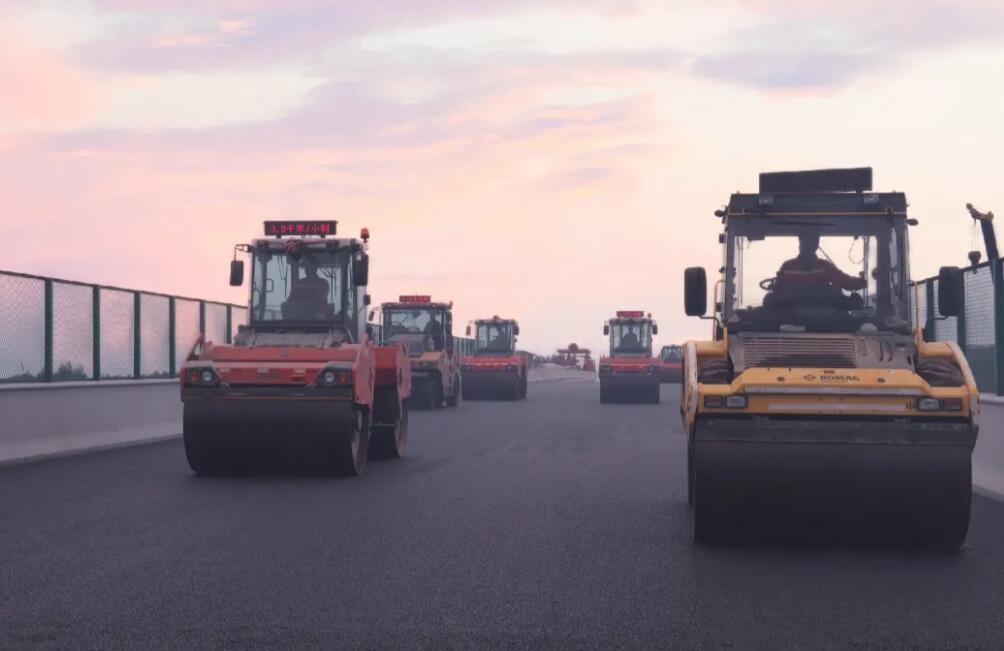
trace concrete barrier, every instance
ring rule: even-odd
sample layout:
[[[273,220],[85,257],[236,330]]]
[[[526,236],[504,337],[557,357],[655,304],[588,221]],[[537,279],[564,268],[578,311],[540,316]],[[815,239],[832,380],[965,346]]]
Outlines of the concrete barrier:
[[[985,394],[981,396],[981,425],[973,460],[973,479],[974,487],[978,492],[1004,501],[1004,398]]]
[[[181,405],[177,380],[150,380],[146,381],[115,381],[9,385],[0,386],[0,463],[73,453],[177,436],[181,430]]]
[[[165,380],[80,382],[0,385],[0,464],[22,461],[179,437],[181,430],[182,409],[177,379]],[[561,368],[530,369],[529,382],[539,382],[591,377],[589,373]]]

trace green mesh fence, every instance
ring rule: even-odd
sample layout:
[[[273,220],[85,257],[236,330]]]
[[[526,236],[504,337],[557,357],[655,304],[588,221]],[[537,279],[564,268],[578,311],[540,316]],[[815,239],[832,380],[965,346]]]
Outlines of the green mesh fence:
[[[247,308],[235,306],[231,308],[231,342],[236,335],[240,326],[247,324],[248,318],[248,312]]]
[[[53,286],[52,320],[53,324],[53,381],[64,381],[93,379],[93,346],[94,342],[93,321],[93,288],[89,286],[54,282]]]
[[[977,383],[982,392],[997,393],[997,354],[993,280],[990,266],[985,263],[980,266],[967,268],[964,272],[965,308],[961,318],[953,317],[944,318],[939,315],[937,303],[938,279],[934,278],[918,281],[920,325],[927,328],[926,335],[929,340],[957,342],[964,350]],[[929,293],[934,297],[933,305],[927,306]]]
[[[0,304],[4,305],[0,313],[0,331],[4,336],[4,345],[0,347],[0,382],[14,383],[43,381],[46,361],[45,312],[45,282],[41,279],[10,275],[0,275]]]
[[[205,334],[207,342],[212,342],[216,344],[223,344],[227,341],[226,318],[227,309],[225,305],[207,303],[205,306]]]
[[[100,290],[100,339],[101,361],[101,379],[128,379],[134,377],[134,345],[135,341],[133,324],[135,294],[127,291],[113,290]]]
[[[5,343],[0,348],[0,384],[23,383],[166,378],[174,376],[204,327],[208,338],[224,344],[247,318],[247,308],[204,301],[0,271],[0,330],[5,336]]]
[[[170,297],[143,294],[139,297],[141,301],[140,322],[140,363],[141,375],[146,378],[165,378],[171,376],[170,367]]]
[[[200,305],[198,301],[179,299],[176,302],[175,322],[176,358],[175,369],[179,368],[187,357],[198,338],[200,333]]]

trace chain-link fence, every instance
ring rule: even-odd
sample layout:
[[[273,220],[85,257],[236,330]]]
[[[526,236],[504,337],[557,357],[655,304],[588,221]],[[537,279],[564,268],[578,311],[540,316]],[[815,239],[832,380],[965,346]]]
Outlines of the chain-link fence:
[[[992,266],[987,262],[964,270],[964,309],[959,317],[940,317],[937,304],[938,284],[937,277],[916,281],[918,298],[916,316],[928,340],[955,341],[963,349],[981,392],[1004,393],[1004,382],[998,382],[998,322]]]
[[[247,309],[241,306],[0,271],[0,331],[4,336],[4,344],[0,348],[0,383],[58,382],[84,380],[175,378],[178,369],[201,333],[205,333],[207,340],[228,344],[241,324],[246,323]]]

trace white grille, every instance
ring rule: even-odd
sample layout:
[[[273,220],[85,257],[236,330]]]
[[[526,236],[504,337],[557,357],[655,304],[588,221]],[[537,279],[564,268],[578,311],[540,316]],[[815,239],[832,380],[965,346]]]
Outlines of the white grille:
[[[815,336],[807,337],[766,336],[760,335],[742,339],[743,362],[745,368],[758,367],[803,367],[854,368],[856,364],[855,345],[852,337]]]

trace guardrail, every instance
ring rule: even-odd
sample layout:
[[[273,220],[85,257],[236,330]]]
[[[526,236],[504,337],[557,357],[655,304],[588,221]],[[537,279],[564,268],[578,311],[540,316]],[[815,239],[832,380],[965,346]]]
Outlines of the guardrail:
[[[177,376],[177,369],[200,333],[215,341],[230,342],[239,325],[246,322],[247,307],[201,299],[4,271],[0,271],[0,330],[4,333],[5,343],[0,349],[0,384],[168,378]]]

